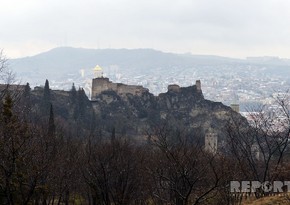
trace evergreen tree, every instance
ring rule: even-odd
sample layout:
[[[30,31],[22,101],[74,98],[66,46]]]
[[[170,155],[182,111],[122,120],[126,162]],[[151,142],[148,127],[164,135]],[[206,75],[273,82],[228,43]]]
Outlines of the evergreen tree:
[[[86,101],[85,97],[86,97],[84,90],[81,88],[79,88],[77,95],[78,95],[77,102],[77,109],[75,110],[76,112],[74,116],[77,118],[83,118],[85,114],[85,108],[86,102],[84,101]]]
[[[23,113],[25,118],[30,117],[28,116],[31,108],[31,89],[29,84],[28,82],[25,86],[24,91],[22,97],[23,107],[22,105]]]
[[[30,194],[31,187],[28,181],[27,176],[30,168],[28,158],[26,154],[31,152],[31,147],[27,146],[29,144],[30,136],[27,125],[19,120],[18,116],[14,112],[13,105],[14,103],[12,98],[9,93],[5,97],[0,115],[0,183],[0,204],[21,204],[26,204],[24,203],[19,203],[27,200],[26,195],[29,191]]]
[[[50,105],[50,113],[49,117],[48,130],[48,134],[49,136],[53,136],[55,133],[55,129],[54,116],[53,107],[51,103]]]
[[[72,88],[70,92],[71,100],[72,104],[75,105],[76,104],[77,96],[77,92],[74,84],[73,82]]]
[[[77,92],[77,99],[76,103],[74,107],[73,118],[76,120],[84,120],[86,116],[86,111],[88,104],[88,99],[84,90],[85,89],[79,88]],[[87,122],[85,123],[89,124],[90,122],[90,118],[87,118]]]
[[[8,93],[5,98],[5,100],[3,104],[3,110],[2,115],[4,123],[7,125],[11,122],[13,114],[12,113],[13,101],[9,93]]]
[[[46,78],[44,89],[44,93],[43,97],[45,101],[50,102],[50,93],[49,82]]]
[[[76,94],[77,95],[76,102],[74,108],[73,116],[76,121],[80,116],[80,104],[82,104],[82,101],[80,96],[81,94],[81,88],[79,88]]]
[[[49,110],[50,106],[51,97],[49,85],[49,82],[46,78],[44,89],[43,95],[43,99],[42,110],[45,115],[49,114]]]
[[[23,96],[26,97],[30,97],[31,91],[31,89],[29,84],[28,82],[25,86]]]
[[[17,189],[15,186],[16,183],[14,177],[17,165],[16,164],[16,159],[18,159],[17,153],[14,151],[17,149],[15,145],[18,140],[15,140],[16,134],[15,136],[16,126],[16,120],[13,114],[12,107],[13,109],[13,101],[9,93],[5,96],[4,100],[1,114],[0,123],[1,128],[0,129],[1,133],[0,134],[0,174],[0,197],[3,196],[5,197],[0,201],[4,200],[8,204],[15,203],[15,198],[14,194]]]

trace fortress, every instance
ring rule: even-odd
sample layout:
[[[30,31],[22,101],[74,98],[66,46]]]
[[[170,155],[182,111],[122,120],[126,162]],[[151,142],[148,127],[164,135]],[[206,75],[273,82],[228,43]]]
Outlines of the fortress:
[[[109,80],[109,78],[103,77],[97,77],[99,78],[94,78],[92,81],[92,92],[91,99],[94,100],[95,100],[97,95],[104,91],[113,91],[120,95],[128,94],[137,95],[142,95],[142,93],[150,91],[148,89],[143,87],[143,86],[130,85],[126,85],[121,83],[114,83]]]
[[[120,95],[130,94],[139,96],[146,92],[150,91],[142,86],[131,85],[127,85],[122,83],[114,83],[107,78],[105,77],[97,77],[92,80],[92,86],[91,99],[94,100],[96,99],[96,96],[104,91],[113,91]],[[168,85],[168,91],[177,92],[181,91],[180,90],[180,86],[175,84],[171,84],[173,85]],[[201,84],[200,80],[196,80],[196,86],[197,92],[201,93]]]
[[[121,83],[114,83],[107,78],[108,77],[103,77],[103,71],[101,67],[97,65],[93,70],[94,72],[95,77],[92,81],[92,82],[91,100],[96,100],[96,96],[103,92],[104,91],[113,91],[117,93],[119,95],[123,95],[130,94],[140,96],[144,93],[149,91],[149,89],[145,88],[142,86],[132,85],[128,85]],[[168,91],[175,92],[179,92],[181,88],[180,87],[179,85],[174,84],[168,86]],[[196,80],[196,90],[198,93],[202,93],[200,80]]]
[[[179,85],[175,84],[170,84],[172,85],[168,85],[168,91],[171,92],[180,92],[181,88]],[[201,82],[200,80],[196,80],[196,82],[195,87],[196,85],[196,90],[198,93],[202,93],[201,86]]]
[[[145,92],[146,92],[150,91],[142,86],[131,85],[127,85],[120,83],[113,83],[113,82],[108,79],[110,78],[103,77],[103,73],[102,68],[98,65],[93,69],[95,77],[92,81],[92,85],[91,100],[96,100],[96,96],[103,92],[104,91],[113,91],[117,93],[119,95],[127,95],[125,94],[139,95],[139,96],[143,94]]]

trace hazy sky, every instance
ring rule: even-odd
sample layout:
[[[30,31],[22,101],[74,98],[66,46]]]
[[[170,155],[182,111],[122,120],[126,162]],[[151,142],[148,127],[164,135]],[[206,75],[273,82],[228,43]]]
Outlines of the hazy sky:
[[[9,58],[32,55],[59,46],[66,46],[92,48],[152,48],[169,52],[200,54],[208,54],[233,57],[260,56],[277,56],[290,58],[290,0],[285,0],[0,0],[0,47]]]

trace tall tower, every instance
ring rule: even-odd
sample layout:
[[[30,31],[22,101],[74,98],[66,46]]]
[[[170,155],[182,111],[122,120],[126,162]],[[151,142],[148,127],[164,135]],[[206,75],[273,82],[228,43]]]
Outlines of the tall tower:
[[[235,110],[234,111],[239,113],[240,112],[239,105],[240,104],[234,103],[236,104],[232,104],[229,106],[233,109],[231,110]]]
[[[201,92],[201,81],[200,80],[196,80],[196,87],[198,92]]]
[[[94,78],[102,78],[103,76],[103,70],[98,64],[93,70],[94,74]]]
[[[92,80],[91,96],[91,100],[95,100],[95,99],[97,95],[98,94],[105,90],[108,90],[108,85],[109,87],[110,82],[108,78],[104,78],[103,75],[103,69],[98,65],[93,69],[94,77]]]
[[[260,148],[258,144],[259,143],[254,143],[253,145],[252,143],[251,149],[251,153],[253,157],[257,160],[260,160],[261,158],[261,153]]]
[[[216,133],[209,131],[211,132],[208,132],[205,136],[205,148],[204,146],[205,151],[209,152],[210,153],[215,154],[217,153],[218,145],[218,135]]]
[[[234,92],[232,93],[233,101],[230,105],[230,106],[234,111],[239,113],[240,111],[239,101],[239,97],[236,92]]]

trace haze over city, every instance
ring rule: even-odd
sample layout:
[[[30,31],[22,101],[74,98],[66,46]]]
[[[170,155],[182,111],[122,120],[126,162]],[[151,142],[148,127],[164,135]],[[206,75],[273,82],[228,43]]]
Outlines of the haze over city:
[[[220,204],[233,205],[290,204],[290,17],[290,0],[188,0],[61,0],[2,0],[0,6],[0,204],[11,205],[53,204],[66,205],[95,205],[100,204],[113,205],[215,205]]]
[[[5,0],[1,2],[0,15],[1,30],[0,35],[0,47],[8,58],[15,58],[33,55],[56,47],[67,46],[90,48],[151,48],[167,52],[182,53],[203,54],[242,58],[249,56],[278,56],[284,58],[290,58],[290,26],[290,2],[286,0],[234,0],[192,0],[167,1],[163,0],[142,0],[138,1],[126,0],[115,1],[111,0],[88,0],[82,1],[78,0],[48,1],[29,0],[25,1],[17,0]]]

